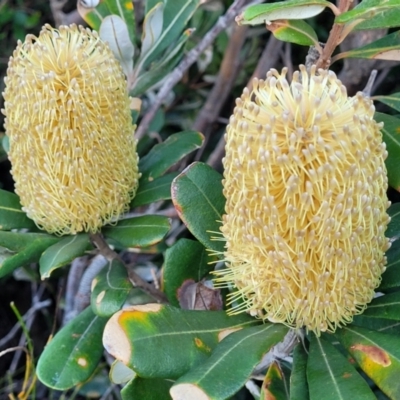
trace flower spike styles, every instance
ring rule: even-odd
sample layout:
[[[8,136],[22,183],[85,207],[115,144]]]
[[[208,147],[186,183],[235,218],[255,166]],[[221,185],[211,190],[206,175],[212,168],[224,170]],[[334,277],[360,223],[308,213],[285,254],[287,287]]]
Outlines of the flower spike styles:
[[[96,232],[103,225],[114,220],[127,209],[130,199],[134,196],[138,183],[138,159],[130,110],[130,102],[122,69],[109,47],[101,41],[96,32],[74,25],[61,27],[57,30],[45,24],[38,37],[28,35],[24,43],[20,42],[9,61],[4,95],[5,101],[5,127],[10,143],[9,158],[12,164],[12,173],[15,183],[15,191],[19,196],[25,212],[41,228],[51,233],[61,234],[74,234],[81,231]]]
[[[312,68],[309,72],[302,65],[289,84],[286,78],[286,68],[280,73],[274,69],[268,72],[266,80],[255,80],[252,92],[245,89],[230,119],[226,135],[226,155],[224,159],[224,194],[227,200],[221,231],[226,241],[225,258],[228,268],[217,272],[217,286],[233,286],[237,289],[231,295],[232,313],[248,311],[266,320],[283,323],[295,328],[305,327],[319,335],[321,331],[333,332],[336,328],[351,322],[354,315],[362,312],[373,297],[386,263],[385,252],[390,245],[384,235],[389,219],[386,211],[389,205],[386,193],[388,183],[384,161],[388,154],[380,132],[382,126],[373,121],[374,107],[371,100],[359,93],[354,97],[348,97],[346,90],[333,72]]]

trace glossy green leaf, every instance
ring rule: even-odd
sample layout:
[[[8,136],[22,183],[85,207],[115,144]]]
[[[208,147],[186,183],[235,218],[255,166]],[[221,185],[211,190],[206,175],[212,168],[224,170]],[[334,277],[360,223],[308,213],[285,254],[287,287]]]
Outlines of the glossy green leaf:
[[[224,248],[224,242],[219,230],[224,212],[225,200],[222,191],[222,176],[208,165],[199,162],[195,162],[187,167],[172,183],[172,199],[178,214],[189,230],[206,248],[219,252],[223,252]],[[218,239],[213,240],[214,236]]]
[[[275,37],[280,40],[286,42],[293,43],[305,46],[310,46],[314,45],[318,43],[318,39],[317,35],[314,30],[310,25],[305,22],[301,20],[277,20],[279,21],[273,22],[269,25],[267,25],[267,29],[272,32]]]
[[[354,29],[368,29],[387,28],[400,26],[400,14],[397,12],[400,5],[400,0],[364,0],[351,10],[341,14],[335,18],[335,23],[355,23],[359,22]]]
[[[309,337],[310,341],[309,354],[307,365],[307,372],[310,400],[345,400],[352,399],[375,400],[376,398],[366,382],[358,373],[354,367],[342,354],[338,352],[332,344],[320,337],[311,334]]]
[[[201,146],[205,137],[201,133],[194,131],[186,131],[171,135],[162,143],[155,145],[148,154],[141,158],[139,162],[139,169],[142,174],[141,181],[152,181],[163,174],[172,166],[181,159]]]
[[[246,382],[250,377],[253,370],[260,362],[265,354],[276,344],[283,339],[288,330],[286,326],[279,324],[270,324],[268,323],[234,332],[223,340],[215,349],[209,358],[196,366],[187,373],[177,380],[170,390],[171,395],[174,400],[182,399],[186,393],[191,393],[193,399],[227,399],[238,391]]]
[[[180,306],[177,295],[179,289],[186,280],[192,279],[197,282],[201,280],[205,276],[214,268],[214,264],[209,263],[217,259],[211,257],[202,244],[196,241],[182,238],[178,240],[175,244],[166,251],[163,269],[163,284],[164,290],[171,304],[175,306]]]
[[[260,400],[268,400],[272,399],[277,400],[289,400],[289,393],[288,382],[286,382],[286,377],[280,365],[276,360],[269,367],[266,375],[262,385],[261,391]]]
[[[392,244],[390,249],[386,253],[387,261],[386,270],[383,274],[381,283],[379,289],[385,290],[386,289],[396,287],[400,287],[400,240],[395,240]]]
[[[285,19],[283,20],[305,19],[310,18],[319,14],[327,7],[332,6],[328,1],[320,0],[288,0],[269,4],[255,5],[247,7],[245,11],[237,19],[238,24],[246,24],[253,25],[267,23],[271,21]]]
[[[130,207],[135,207],[144,205],[163,200],[171,200],[171,185],[173,180],[178,174],[178,172],[172,172],[155,179],[152,181],[140,180],[138,190],[134,198],[131,203]]]
[[[382,318],[370,317],[363,314],[361,315],[356,315],[353,320],[352,326],[357,325],[355,326],[360,326],[368,329],[385,333],[392,334],[399,336],[400,334],[400,321],[396,321]]]
[[[79,234],[65,237],[55,244],[45,250],[41,256],[39,261],[41,278],[44,279],[49,277],[53,271],[72,262],[76,258],[84,255],[87,250],[93,247],[90,242],[88,234]]]
[[[38,230],[35,224],[32,220],[28,218],[24,211],[22,211],[20,201],[18,196],[13,193],[0,189],[0,230],[23,229]]]
[[[130,400],[134,399],[147,400],[172,400],[169,394],[169,390],[173,383],[172,381],[163,379],[144,379],[138,376],[136,376],[133,380],[126,385],[121,391],[122,400]]]
[[[394,239],[398,237],[400,237],[400,203],[396,203],[391,205],[387,211],[391,219],[389,223],[386,231],[385,234],[386,237]]]
[[[79,0],[77,3],[77,9],[80,15],[90,27],[94,30],[99,31],[102,22],[104,18],[112,14],[108,6],[105,1],[100,1],[96,7],[84,7]]]
[[[39,359],[36,372],[40,381],[50,388],[61,390],[66,390],[86,381],[93,373],[98,365],[103,353],[103,349],[101,341],[103,329],[107,319],[96,316],[89,306],[80,314],[59,331],[45,348]]]
[[[364,46],[359,47],[355,49],[344,52],[339,54],[334,57],[335,61],[344,58],[363,58],[370,59],[393,60],[400,60],[400,31],[397,31]]]
[[[121,309],[127,298],[129,293],[132,288],[132,284],[129,280],[127,271],[125,265],[118,260],[114,259],[107,264],[92,282],[91,301],[92,310],[97,315],[104,317],[109,317]]]
[[[309,392],[308,388],[306,370],[308,354],[307,354],[303,343],[298,343],[293,352],[293,356],[292,373],[290,379],[290,400],[309,400]]]
[[[131,96],[139,96],[146,92],[150,88],[169,74],[171,70],[175,67],[182,58],[184,51],[184,46],[195,29],[186,29],[179,39],[171,45],[169,49],[167,49],[164,57],[147,71],[141,73],[133,83],[130,93]]]
[[[0,277],[7,275],[19,267],[27,265],[31,263],[39,261],[42,254],[47,248],[58,242],[61,238],[41,233],[30,233],[6,232],[0,231]]]
[[[400,321],[400,292],[393,293],[387,294],[386,295],[375,298],[368,306],[363,315],[371,317],[390,319]]]
[[[106,3],[111,14],[114,14],[121,17],[127,27],[128,31],[129,38],[131,43],[135,43],[135,23],[133,3],[132,0],[105,0],[105,4]]]
[[[150,246],[161,241],[168,232],[170,228],[170,222],[167,217],[156,215],[146,215],[144,216],[134,217],[129,219],[121,220],[114,226],[103,228],[102,232],[106,238],[112,239],[116,241],[124,247],[145,247]]]
[[[158,39],[154,44],[151,49],[141,56],[138,61],[137,71],[139,71],[138,75],[157,58],[180,36],[186,25],[198,6],[200,0],[165,0],[164,2],[163,25],[162,32]]]
[[[400,392],[400,337],[396,335],[373,331],[364,328],[353,326],[348,326],[337,331],[336,336],[362,369],[387,396],[392,399],[397,399]]]
[[[389,106],[399,112],[400,112],[400,93],[395,93],[385,96],[374,96],[371,98],[375,101],[379,101]]]
[[[104,330],[103,343],[107,351],[142,377],[153,378],[177,378],[201,361],[207,359],[211,352],[222,338],[230,332],[258,322],[246,315],[229,316],[223,311],[193,311],[183,310],[169,306],[156,304],[148,304],[146,305],[132,306],[114,314],[108,322]]]
[[[377,122],[383,122],[384,126],[382,130],[383,139],[386,144],[389,155],[385,162],[387,168],[388,174],[389,184],[396,190],[400,191],[400,164],[398,161],[400,158],[400,119],[394,117],[386,114],[380,113],[375,113],[375,118]]]

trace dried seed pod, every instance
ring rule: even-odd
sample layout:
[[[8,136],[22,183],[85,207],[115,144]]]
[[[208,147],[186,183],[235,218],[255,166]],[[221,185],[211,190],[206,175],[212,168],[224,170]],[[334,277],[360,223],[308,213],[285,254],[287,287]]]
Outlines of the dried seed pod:
[[[72,234],[82,231],[96,232],[102,225],[113,220],[125,211],[136,190],[139,176],[136,144],[129,106],[130,102],[122,69],[107,44],[101,41],[96,32],[74,25],[61,27],[57,30],[45,24],[38,37],[28,35],[24,43],[20,42],[9,61],[5,85],[5,127],[10,143],[9,158],[12,164],[12,173],[15,183],[15,189],[27,214],[41,228],[51,233],[61,234]]]
[[[389,205],[386,193],[388,184],[384,160],[388,155],[379,130],[383,127],[373,120],[374,109],[372,101],[361,94],[349,98],[345,88],[333,72],[312,68],[309,73],[302,65],[289,84],[286,78],[286,68],[280,73],[272,69],[265,80],[255,80],[252,93],[245,89],[230,120],[226,135],[226,155],[224,159],[224,194],[227,200],[221,231],[226,240],[225,258],[228,268],[218,272],[217,282],[220,287],[232,284],[238,289],[231,294],[232,312],[248,311],[270,321],[283,323],[296,328],[304,326],[318,335],[322,331],[334,331],[337,327],[351,322],[354,314],[362,312],[373,297],[375,289],[379,284],[386,261],[384,253],[390,245],[384,235],[389,219],[386,211]]]

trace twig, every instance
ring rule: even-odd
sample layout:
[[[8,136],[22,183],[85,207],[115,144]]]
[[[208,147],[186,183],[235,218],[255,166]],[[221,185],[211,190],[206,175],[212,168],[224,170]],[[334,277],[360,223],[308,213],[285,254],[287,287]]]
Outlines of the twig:
[[[253,373],[254,376],[261,372],[268,368],[276,359],[284,359],[290,355],[292,351],[299,341],[298,334],[294,329],[290,329],[285,336],[283,340],[276,345],[267,353],[265,355],[260,363],[256,368]]]
[[[190,51],[188,53],[180,63],[171,73],[159,91],[154,102],[143,117],[136,131],[135,137],[139,139],[143,137],[147,131],[151,121],[162,104],[164,99],[173,88],[182,78],[184,74],[189,68],[198,58],[203,51],[214,41],[218,34],[228,27],[234,20],[236,16],[246,4],[249,0],[235,0],[224,15],[220,17],[212,29],[207,33],[199,44]]]
[[[155,287],[144,280],[135,272],[131,269],[127,268],[128,276],[130,281],[132,285],[139,288],[151,296],[156,300],[161,303],[167,302],[166,296],[160,291],[155,288]],[[101,254],[109,261],[117,260],[122,263],[126,268],[126,265],[117,253],[112,250],[102,236],[98,233],[94,234],[90,234],[90,238],[92,242],[98,249]]]
[[[329,68],[331,61],[331,56],[338,44],[342,39],[342,32],[344,28],[344,24],[334,24],[331,30],[327,41],[323,49],[322,54],[316,64],[317,68],[321,68],[325,69]],[[340,13],[346,12],[349,8],[351,4],[352,0],[340,0],[338,8]]]

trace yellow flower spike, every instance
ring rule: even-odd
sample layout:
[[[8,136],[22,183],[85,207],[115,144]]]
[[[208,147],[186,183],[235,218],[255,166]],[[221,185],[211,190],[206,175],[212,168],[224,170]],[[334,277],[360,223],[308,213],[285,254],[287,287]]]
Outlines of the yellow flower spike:
[[[384,235],[390,217],[386,213],[389,203],[386,194],[388,184],[384,160],[388,155],[380,133],[382,126],[373,120],[374,108],[371,100],[359,93],[354,97],[348,97],[345,88],[333,72],[312,68],[309,72],[302,66],[295,72],[291,84],[286,79],[286,68],[280,73],[272,69],[265,80],[255,80],[251,93],[245,89],[229,122],[226,135],[226,155],[224,159],[224,194],[227,200],[221,231],[226,241],[225,260],[229,268],[217,272],[216,282],[219,287],[234,285],[237,290],[231,294],[232,313],[247,311],[266,320],[283,323],[294,328],[305,327],[319,335],[321,331],[333,332],[336,328],[351,322],[354,315],[362,312],[374,296],[374,290],[379,284],[386,261],[384,253],[390,246]]]
[[[19,42],[9,62],[5,84],[5,127],[10,143],[9,158],[12,164],[12,173],[15,183],[15,191],[19,195],[25,212],[41,228],[56,234],[74,234],[81,231],[96,232],[103,225],[114,220],[127,209],[130,201],[136,191],[139,177],[136,144],[129,106],[130,102],[122,69],[107,44],[103,43],[96,32],[74,25],[61,27],[57,30],[45,24],[38,38],[28,34],[24,43]]]

